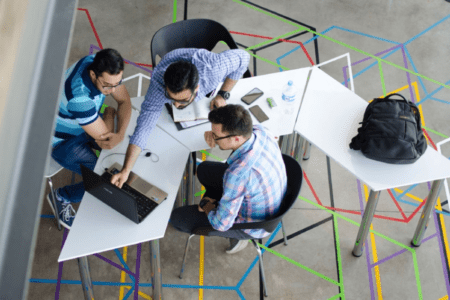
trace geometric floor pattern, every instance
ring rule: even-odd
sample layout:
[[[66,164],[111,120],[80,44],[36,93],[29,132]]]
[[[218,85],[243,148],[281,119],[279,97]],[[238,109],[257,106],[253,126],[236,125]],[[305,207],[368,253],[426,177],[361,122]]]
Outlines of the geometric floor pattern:
[[[230,31],[241,47],[245,43],[253,46],[243,46],[254,55],[253,66],[254,73],[265,73],[267,64],[281,71],[287,70],[293,56],[301,52],[303,66],[314,64],[310,54],[315,40],[320,41],[321,50],[334,44],[341,46],[341,54],[350,52],[352,57],[359,57],[351,65],[354,71],[352,80],[356,80],[355,89],[360,96],[359,84],[370,83],[373,88],[368,99],[400,91],[418,105],[422,115],[422,126],[429,146],[441,150],[444,155],[450,156],[448,145],[450,132],[450,127],[432,125],[438,124],[427,111],[427,105],[449,113],[449,102],[443,99],[450,80],[443,83],[421,74],[408,48],[414,48],[414,42],[431,34],[441,26],[450,26],[450,14],[415,35],[407,37],[406,41],[400,42],[335,25],[331,26],[304,42],[293,40],[301,30],[311,31],[310,27],[287,27],[286,33],[275,37],[265,36],[263,30],[243,31]],[[427,234],[420,248],[412,248],[406,239],[395,240],[386,226],[397,223],[409,224],[407,228],[415,228],[417,221],[416,215],[420,214],[430,183],[392,189],[385,193],[386,206],[394,209],[378,209],[375,218],[384,220],[375,230],[373,226],[364,250],[366,268],[363,273],[359,270],[360,276],[367,278],[368,282],[360,299],[390,299],[392,273],[389,269],[393,261],[401,261],[404,269],[410,271],[409,282],[397,289],[408,289],[407,299],[429,299],[430,278],[436,282],[440,295],[432,299],[447,299],[450,294],[449,276],[450,270],[450,251],[447,234],[450,212],[448,208],[448,186],[442,191],[429,225]],[[332,241],[334,252],[332,267],[318,270],[313,267],[302,257],[287,254],[279,245],[283,244],[279,226],[271,236],[260,245],[265,251],[264,257],[273,256],[279,264],[304,270],[308,281],[322,280],[325,292],[321,293],[319,288],[306,296],[310,299],[353,299],[345,295],[354,295],[352,282],[346,280],[345,273],[349,271],[349,261],[353,258],[347,258],[348,246],[342,248],[343,234],[352,227],[356,232],[368,195],[368,188],[356,179],[346,181],[345,185],[352,190],[348,195],[357,195],[359,207],[339,206],[329,195],[326,171],[320,174],[320,181],[314,173],[315,168],[305,168],[305,183],[298,201],[301,209],[318,211],[322,217],[287,235],[290,245],[303,236],[321,234],[320,238]],[[149,299],[151,283],[140,279],[142,246],[138,245],[134,256],[128,256],[129,247],[114,250],[112,255],[97,254],[90,260],[98,259],[116,268],[110,272],[117,272],[119,281],[93,281],[94,286],[119,287],[117,298],[122,299]],[[242,288],[253,269],[257,268],[258,257],[252,253],[254,260],[246,263],[248,267],[241,277],[226,285],[209,285],[205,271],[205,240],[201,236],[199,247],[199,263],[198,284],[172,284],[163,282],[164,289],[196,290],[199,299],[203,299],[208,292],[216,291],[215,295],[227,292],[223,298],[256,299],[256,295],[243,292]],[[271,9],[246,1],[233,0],[228,6],[254,14],[265,19],[271,18],[274,23],[300,26],[297,21]],[[47,278],[30,278],[30,289],[37,284],[51,285],[55,292],[50,299],[67,299],[67,295],[60,294],[61,285],[74,285],[81,289],[79,280],[63,278],[64,263],[59,263],[57,275]],[[368,39],[376,41],[378,50],[368,56],[363,51],[330,37],[337,32],[343,32],[348,39]],[[427,256],[419,255],[420,251],[432,243],[439,265],[433,274],[424,275],[421,271],[426,263]],[[104,48],[89,9],[79,8],[94,34],[97,45],[91,43],[82,56]],[[337,70],[330,65],[323,68],[347,87],[350,81],[348,66],[343,66]],[[151,78],[151,65],[127,60],[128,64],[133,66],[136,74],[143,71],[148,72]],[[180,20],[179,15],[184,11],[175,0],[173,6],[172,20]],[[220,153],[201,151],[203,159],[219,159]],[[268,47],[281,45],[283,50],[272,50],[272,58],[264,57]],[[296,294],[285,291],[286,299],[303,299],[296,289]],[[395,85],[403,80],[390,80],[392,74],[403,77],[406,84]],[[342,181],[332,171],[334,187]],[[393,57],[402,64],[396,65],[386,59]],[[259,296],[262,300],[262,286],[259,282]],[[51,219],[51,215],[43,214],[41,219]],[[36,295],[30,292],[29,299],[36,299]],[[69,231],[64,230],[62,244]],[[325,40],[332,43],[322,44]],[[186,10],[190,7],[186,2]]]

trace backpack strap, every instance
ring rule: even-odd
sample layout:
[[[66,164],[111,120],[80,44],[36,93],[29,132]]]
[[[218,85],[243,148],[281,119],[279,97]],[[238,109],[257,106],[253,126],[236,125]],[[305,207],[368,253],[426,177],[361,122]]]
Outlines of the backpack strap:
[[[384,100],[392,99],[390,98],[394,96],[398,96],[403,99],[395,99],[398,100],[402,100],[407,103],[409,103],[408,99],[407,101],[406,99],[403,95],[396,93],[392,93],[394,94],[389,94],[389,95],[381,99],[386,99]]]

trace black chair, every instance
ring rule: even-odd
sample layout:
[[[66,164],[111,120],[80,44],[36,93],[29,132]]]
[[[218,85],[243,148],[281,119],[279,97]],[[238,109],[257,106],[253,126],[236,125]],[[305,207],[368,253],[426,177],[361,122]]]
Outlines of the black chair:
[[[287,155],[283,154],[283,159],[285,164],[287,177],[287,188],[286,193],[282,200],[280,209],[278,214],[272,219],[260,222],[235,224],[228,230],[245,229],[263,229],[268,232],[272,233],[276,228],[284,216],[293,206],[298,198],[301,188],[303,180],[303,173],[300,164],[293,158]],[[206,227],[202,227],[196,228],[192,234],[189,237],[187,241],[181,270],[179,278],[181,278],[185,267],[185,263],[190,242],[190,239],[195,235],[199,235],[208,236],[210,232],[216,231],[211,225]],[[258,252],[260,265],[260,272],[263,282],[265,295],[267,298],[267,293],[265,279],[262,256],[260,248],[254,239],[250,239]],[[262,243],[260,239],[259,243]]]
[[[156,56],[164,57],[164,55],[173,50],[181,48],[203,48],[210,51],[215,47],[218,42],[223,41],[227,44],[230,49],[238,49],[238,47],[228,30],[222,25],[216,21],[205,19],[191,19],[170,24],[158,30],[153,36],[150,47],[152,60],[152,65],[154,69],[156,65]],[[244,78],[251,77],[251,72],[247,69],[243,76]]]

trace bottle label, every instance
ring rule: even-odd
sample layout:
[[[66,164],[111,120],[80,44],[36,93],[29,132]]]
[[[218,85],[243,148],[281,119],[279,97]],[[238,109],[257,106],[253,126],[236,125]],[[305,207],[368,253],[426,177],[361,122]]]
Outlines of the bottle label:
[[[293,102],[295,99],[295,95],[287,95],[283,94],[282,97],[283,100],[287,102]]]

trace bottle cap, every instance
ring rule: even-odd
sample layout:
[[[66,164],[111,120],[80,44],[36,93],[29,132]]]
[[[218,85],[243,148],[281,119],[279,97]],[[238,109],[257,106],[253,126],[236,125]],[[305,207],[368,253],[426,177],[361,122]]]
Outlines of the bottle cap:
[[[289,86],[292,86],[293,85],[293,81],[291,80],[289,80],[288,83]]]

